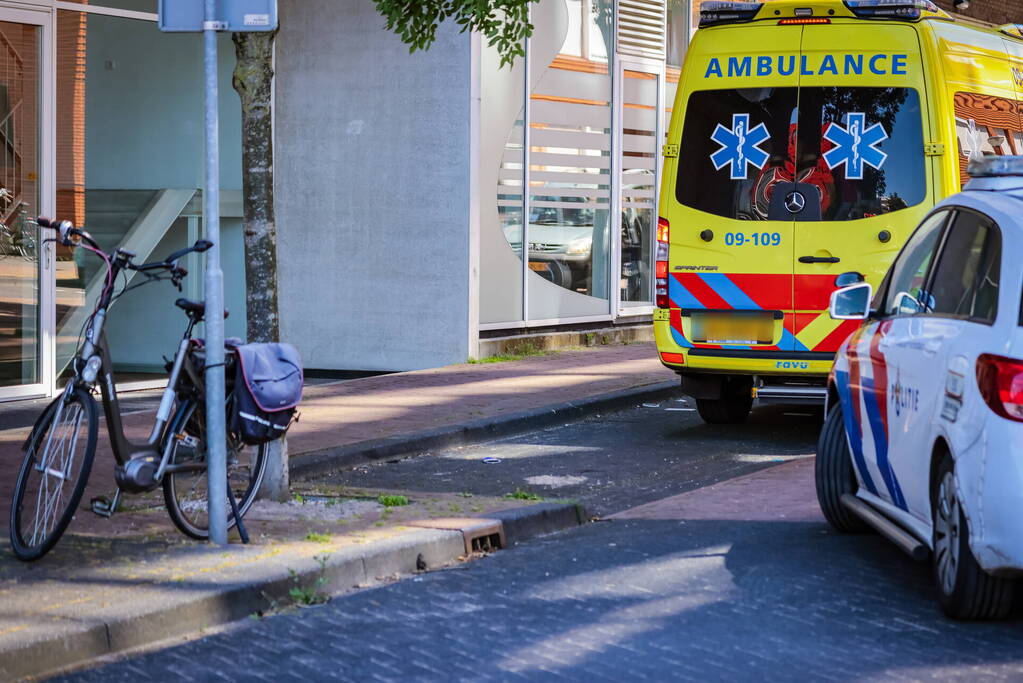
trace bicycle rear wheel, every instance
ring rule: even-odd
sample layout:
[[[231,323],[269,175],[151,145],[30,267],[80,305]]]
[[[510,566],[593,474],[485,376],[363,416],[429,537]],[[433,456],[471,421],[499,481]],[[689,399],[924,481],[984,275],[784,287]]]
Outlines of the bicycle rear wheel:
[[[69,387],[43,411],[26,442],[25,455],[18,477],[12,503],[10,522],[10,537],[13,551],[20,560],[29,561],[42,557],[56,544],[71,520],[85,489],[96,450],[98,426],[96,402],[86,388]]]
[[[209,535],[205,416],[202,405],[188,400],[180,406],[171,425],[168,438],[175,440],[167,471],[163,479],[163,489],[166,507],[173,522],[181,532],[195,539],[206,540]],[[243,516],[255,500],[265,471],[267,446],[247,446],[228,434],[227,455],[228,479],[231,493],[237,502],[239,515]],[[228,513],[228,530],[235,526],[236,520],[229,506]],[[184,434],[191,439],[179,438]]]

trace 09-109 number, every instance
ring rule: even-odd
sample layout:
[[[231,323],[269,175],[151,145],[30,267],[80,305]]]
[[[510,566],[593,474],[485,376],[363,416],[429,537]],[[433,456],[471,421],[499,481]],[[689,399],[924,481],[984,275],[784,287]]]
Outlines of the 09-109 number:
[[[756,232],[749,234],[738,232],[726,232],[724,238],[726,246],[743,246],[749,244],[755,246],[776,246],[780,245],[781,239],[780,233]]]

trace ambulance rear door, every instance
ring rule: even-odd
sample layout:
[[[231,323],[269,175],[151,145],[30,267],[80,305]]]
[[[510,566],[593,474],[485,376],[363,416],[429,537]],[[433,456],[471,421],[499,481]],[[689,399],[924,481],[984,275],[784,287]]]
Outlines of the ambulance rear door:
[[[672,302],[672,329],[677,338],[700,349],[725,349],[724,353],[748,354],[750,350],[791,350],[792,344],[781,322],[792,309],[793,221],[783,202],[794,188],[792,156],[798,97],[798,49],[802,27],[772,24],[700,29],[687,57],[683,81],[688,87],[672,208],[669,292]]]
[[[831,354],[856,327],[856,321],[833,321],[826,310],[839,273],[857,272],[876,287],[904,242],[933,203],[924,146],[927,139],[927,98],[917,35],[912,26],[854,21],[821,25],[805,25],[803,32],[795,182],[805,206],[794,214],[794,324],[795,350]]]

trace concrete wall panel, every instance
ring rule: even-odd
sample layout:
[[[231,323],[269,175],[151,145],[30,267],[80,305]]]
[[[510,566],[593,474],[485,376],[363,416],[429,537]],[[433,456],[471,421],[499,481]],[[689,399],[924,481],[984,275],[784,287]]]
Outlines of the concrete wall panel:
[[[464,361],[468,352],[468,264],[470,37],[444,25],[430,51],[413,53],[389,32],[370,0],[282,0],[279,7],[281,28],[277,44],[275,179],[281,281],[282,334],[300,349],[307,367],[330,369],[417,369]]]

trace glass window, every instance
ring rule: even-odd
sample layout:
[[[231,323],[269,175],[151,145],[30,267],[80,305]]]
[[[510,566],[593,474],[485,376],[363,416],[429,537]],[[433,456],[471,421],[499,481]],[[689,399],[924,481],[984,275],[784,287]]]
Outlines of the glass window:
[[[689,0],[673,0],[668,3],[666,14],[666,63],[670,66],[681,67],[692,33],[690,26],[691,11]]]
[[[791,170],[785,171],[786,162],[791,165],[789,150],[790,130],[794,130],[797,111],[797,87],[730,90],[698,91],[691,94],[688,101],[681,141],[676,197],[683,205],[720,216],[745,220],[768,220],[769,202],[775,184],[787,178],[791,183]],[[742,146],[744,154],[731,154],[738,146]]]
[[[117,9],[130,10],[157,14],[158,6],[157,0],[67,0],[67,1]]]
[[[882,315],[903,315],[927,312],[933,307],[933,299],[925,290],[926,278],[944,225],[948,216],[948,212],[942,211],[931,216],[916,230],[901,252],[891,269],[882,311]]]
[[[0,144],[3,150],[0,154],[0,341],[0,386],[40,383],[38,248],[40,235],[32,220],[39,214],[40,132],[40,100],[42,79],[40,73],[41,31],[38,26],[0,21]],[[58,295],[57,306],[63,303]],[[58,263],[58,277],[62,270]]]
[[[903,88],[871,88],[823,87],[800,89],[796,182],[810,184],[816,187],[820,204],[820,219],[832,221],[854,220],[891,212],[919,204],[927,196],[921,110],[917,90]]]
[[[966,317],[992,323],[996,318],[1001,251],[1001,240],[999,231],[988,218],[970,211],[958,212],[946,239],[936,268],[931,291],[934,301],[933,312]]]
[[[106,251],[119,246],[136,253],[139,261],[160,257],[193,242],[202,235],[202,187],[204,183],[204,122],[201,39],[197,34],[159,32],[156,22],[59,9],[57,16],[56,135],[56,214],[85,226]],[[184,317],[172,305],[178,295],[202,299],[202,258],[192,255],[184,265],[189,271],[182,294],[167,284],[153,284],[132,292],[114,304],[107,326],[116,371],[141,376],[162,371],[164,355],[174,351],[166,343],[182,332]],[[245,336],[244,267],[241,224],[241,151],[240,102],[230,83],[236,57],[229,34],[218,36],[220,105],[221,193],[221,240],[226,304],[231,313],[226,323],[228,335]],[[57,250],[56,360],[58,374],[67,368],[83,324],[104,282],[101,262],[83,250]]]
[[[532,91],[530,95],[527,249],[529,272],[529,319],[542,319],[606,313],[610,289],[611,79],[606,56],[611,53],[612,27],[612,3],[604,0],[581,3],[570,1],[559,3],[542,3],[535,8],[534,24],[539,27],[529,43]],[[572,22],[567,20],[578,12],[580,7],[589,7],[580,20],[584,42],[581,61],[565,52],[579,50]]]
[[[651,269],[652,227],[656,224],[655,203],[656,190],[657,124],[657,102],[658,78],[655,74],[624,69],[622,83],[623,106],[622,113],[622,143],[619,149],[621,174],[619,179],[621,194],[621,259],[620,298],[623,303],[652,301],[650,273]]]
[[[680,166],[676,195],[681,204],[724,217],[751,220],[855,220],[902,209],[920,203],[926,195],[921,109],[916,90],[901,88],[806,87],[700,91],[690,94],[681,143]],[[807,200],[803,210],[793,216],[783,205],[775,190],[783,186],[798,188]]]

